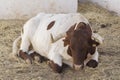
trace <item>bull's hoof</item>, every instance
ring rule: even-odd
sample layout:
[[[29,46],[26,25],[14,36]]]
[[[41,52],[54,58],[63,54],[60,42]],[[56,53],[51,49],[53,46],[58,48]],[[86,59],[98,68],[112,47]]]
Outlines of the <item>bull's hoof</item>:
[[[19,55],[19,57],[23,59],[23,61],[24,59],[26,63],[31,64],[32,64],[32,59],[27,53],[22,51],[23,50],[20,50]]]
[[[35,56],[34,59],[36,61],[42,63],[42,61],[39,56]]]
[[[24,61],[28,64],[32,64],[32,60],[31,59],[27,59]]]
[[[62,66],[60,66],[56,64],[52,61],[48,61],[47,63],[53,70],[53,71],[57,73],[61,73],[62,71]]]
[[[92,60],[89,61],[86,65],[89,67],[96,68],[98,66],[98,62],[97,61],[92,59]]]

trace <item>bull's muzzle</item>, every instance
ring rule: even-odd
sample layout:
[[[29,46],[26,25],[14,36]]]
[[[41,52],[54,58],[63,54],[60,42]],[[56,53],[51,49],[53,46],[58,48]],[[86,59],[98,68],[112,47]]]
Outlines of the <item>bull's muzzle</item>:
[[[75,70],[79,70],[82,69],[83,65],[78,65],[74,64],[73,67]]]

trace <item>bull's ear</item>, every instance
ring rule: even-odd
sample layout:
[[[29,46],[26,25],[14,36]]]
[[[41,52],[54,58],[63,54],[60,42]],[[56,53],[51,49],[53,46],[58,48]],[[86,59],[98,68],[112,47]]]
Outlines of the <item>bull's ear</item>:
[[[94,47],[99,45],[102,44],[104,39],[98,34],[96,33],[92,33],[92,44],[93,42],[92,46]]]

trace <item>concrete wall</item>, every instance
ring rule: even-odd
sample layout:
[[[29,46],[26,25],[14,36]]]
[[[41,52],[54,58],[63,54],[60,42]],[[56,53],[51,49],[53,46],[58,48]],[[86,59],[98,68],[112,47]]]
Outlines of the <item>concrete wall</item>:
[[[94,3],[96,3],[101,6],[111,11],[113,11],[119,14],[117,15],[120,15],[120,14],[120,0],[78,0],[83,2],[90,1]]]
[[[0,19],[24,19],[29,18],[35,15],[40,12],[55,13],[66,13],[73,12],[77,12],[77,0],[0,0]]]

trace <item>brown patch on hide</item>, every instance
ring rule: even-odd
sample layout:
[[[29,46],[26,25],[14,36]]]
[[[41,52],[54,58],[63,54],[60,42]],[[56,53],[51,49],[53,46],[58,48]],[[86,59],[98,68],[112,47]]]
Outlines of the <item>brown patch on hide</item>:
[[[62,66],[57,65],[57,64],[52,61],[49,61],[48,64],[53,70],[53,71],[57,73],[61,73],[62,71]]]
[[[82,65],[87,56],[88,52],[88,51],[90,44],[88,43],[91,38],[92,33],[91,29],[89,25],[82,22],[81,22],[75,27],[74,31],[71,36],[70,43],[70,47],[73,59],[74,64],[77,65]]]
[[[53,21],[48,25],[47,30],[51,29],[54,25],[55,23],[55,21]]]

